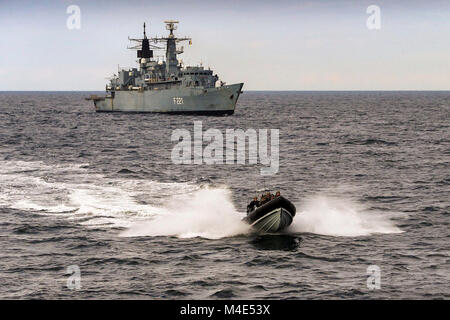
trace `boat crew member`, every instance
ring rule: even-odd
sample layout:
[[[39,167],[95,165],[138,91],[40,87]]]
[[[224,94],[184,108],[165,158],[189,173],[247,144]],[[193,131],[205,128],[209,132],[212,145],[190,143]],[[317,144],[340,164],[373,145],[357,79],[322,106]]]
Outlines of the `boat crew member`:
[[[247,213],[249,213],[253,211],[259,206],[260,202],[259,202],[257,197],[254,197],[253,199],[247,207]]]
[[[267,194],[263,195],[260,201],[260,205],[262,205],[270,201],[271,199],[272,201],[272,196],[269,191]]]
[[[266,199],[266,195],[264,194],[262,195],[261,195],[259,203],[261,204],[259,205],[263,205],[266,201],[267,203]]]
[[[277,197],[281,196],[281,195],[280,191],[277,191],[275,195],[275,197]]]

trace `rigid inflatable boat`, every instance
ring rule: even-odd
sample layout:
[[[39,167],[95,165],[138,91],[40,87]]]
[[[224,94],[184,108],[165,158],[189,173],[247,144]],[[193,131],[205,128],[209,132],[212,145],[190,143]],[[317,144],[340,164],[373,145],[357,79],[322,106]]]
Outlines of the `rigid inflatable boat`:
[[[288,200],[281,196],[279,196],[260,206],[248,214],[243,220],[251,225],[255,229],[260,232],[267,233],[271,233],[280,231],[288,227],[292,222],[296,212],[295,206]]]

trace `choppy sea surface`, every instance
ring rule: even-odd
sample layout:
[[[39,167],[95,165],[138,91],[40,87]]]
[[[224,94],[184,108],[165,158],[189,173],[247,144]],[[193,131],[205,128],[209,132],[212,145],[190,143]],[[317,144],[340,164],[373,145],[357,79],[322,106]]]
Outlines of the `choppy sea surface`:
[[[86,98],[88,92],[1,92],[0,100],[0,298],[25,299],[301,299],[425,299],[450,299],[450,265],[450,92],[246,92],[241,96],[234,116],[217,117],[153,114],[96,113]],[[260,176],[260,164],[186,165],[174,164],[170,154],[176,143],[170,140],[174,129],[186,129],[192,132],[194,120],[202,121],[203,129],[215,128],[224,133],[226,129],[280,129],[279,173],[269,177]],[[297,206],[297,215],[289,230],[281,234],[255,235],[241,221],[249,198],[269,187],[280,191]],[[71,275],[68,266],[79,266],[81,289],[71,289]],[[380,288],[370,289],[367,284],[376,284],[368,271],[379,267]]]

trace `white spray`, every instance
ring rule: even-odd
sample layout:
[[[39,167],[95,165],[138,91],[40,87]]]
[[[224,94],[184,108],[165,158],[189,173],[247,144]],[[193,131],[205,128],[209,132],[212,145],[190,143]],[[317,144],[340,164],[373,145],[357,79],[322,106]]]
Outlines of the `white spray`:
[[[304,232],[334,236],[365,236],[377,233],[397,233],[402,232],[394,223],[391,219],[391,215],[384,212],[380,212],[369,210],[361,204],[353,200],[321,195],[316,195],[307,198],[297,205],[297,214],[292,225],[289,229],[292,232]]]
[[[175,236],[184,238],[195,237],[200,237],[214,239],[233,236],[249,232],[249,226],[241,221],[242,217],[236,210],[230,198],[230,191],[227,189],[214,189],[206,188],[193,193],[173,198],[166,207],[168,212],[163,215],[159,215],[145,222],[143,221],[137,223],[121,234],[121,236]]]

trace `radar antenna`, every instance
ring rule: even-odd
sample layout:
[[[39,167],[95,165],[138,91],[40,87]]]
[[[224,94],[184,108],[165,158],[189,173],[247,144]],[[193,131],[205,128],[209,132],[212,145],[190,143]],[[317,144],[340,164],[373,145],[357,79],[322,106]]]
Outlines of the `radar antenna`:
[[[177,29],[177,24],[180,22],[176,20],[165,20],[164,23],[166,23],[166,29],[170,31],[170,33],[169,37],[172,38],[174,37],[173,32],[173,31]]]

